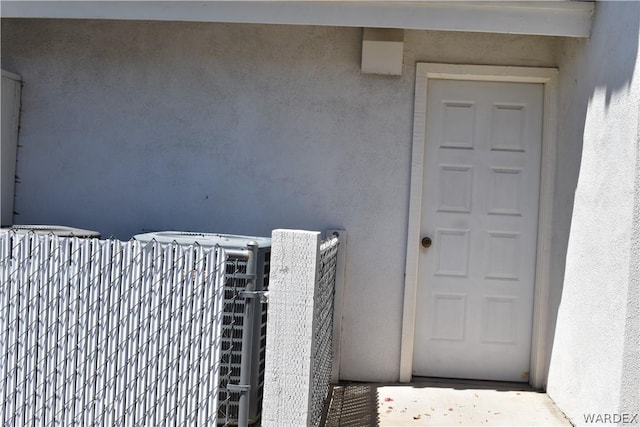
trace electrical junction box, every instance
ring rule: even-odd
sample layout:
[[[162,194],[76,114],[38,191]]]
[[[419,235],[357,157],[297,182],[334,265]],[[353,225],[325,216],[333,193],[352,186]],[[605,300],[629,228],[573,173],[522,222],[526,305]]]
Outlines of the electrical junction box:
[[[385,29],[363,28],[362,52],[361,71],[364,74],[397,75],[402,75],[404,38],[404,30],[400,29]]]

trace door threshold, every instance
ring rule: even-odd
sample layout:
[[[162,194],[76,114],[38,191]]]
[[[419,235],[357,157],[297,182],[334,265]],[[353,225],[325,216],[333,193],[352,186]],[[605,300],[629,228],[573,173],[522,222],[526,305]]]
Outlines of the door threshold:
[[[465,389],[480,389],[506,391],[531,391],[542,392],[544,391],[536,389],[526,382],[514,382],[487,380],[467,379],[453,378],[427,377],[413,376],[410,384],[413,386],[418,386],[442,388]]]

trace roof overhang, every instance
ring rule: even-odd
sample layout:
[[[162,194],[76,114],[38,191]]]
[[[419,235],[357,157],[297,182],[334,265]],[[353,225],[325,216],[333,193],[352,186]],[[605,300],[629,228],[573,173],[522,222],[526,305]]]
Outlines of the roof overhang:
[[[266,0],[256,1],[240,0],[208,1],[49,1],[2,0],[0,4],[0,16],[7,18],[44,18],[180,21],[311,25],[459,31],[577,37],[589,37],[595,2],[589,1],[369,1],[365,0],[283,1]]]

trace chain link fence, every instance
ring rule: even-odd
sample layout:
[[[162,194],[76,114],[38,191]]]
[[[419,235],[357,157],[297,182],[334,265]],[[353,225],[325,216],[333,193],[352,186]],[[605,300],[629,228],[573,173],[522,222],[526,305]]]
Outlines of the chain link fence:
[[[222,334],[222,348],[220,372],[220,386],[218,416],[219,423],[225,425],[236,424],[240,416],[239,393],[233,390],[233,386],[241,383],[242,349],[242,342],[245,329],[245,309],[246,299],[241,295],[247,287],[247,259],[243,258],[233,257],[227,260],[225,270],[224,304]],[[249,378],[251,386],[250,405],[248,409],[247,419],[249,423],[254,423],[259,419],[262,406],[265,363],[266,331],[267,327],[267,305],[262,303],[257,312],[253,317],[254,327],[253,351],[249,367],[251,371]],[[262,291],[268,290],[269,282],[269,250],[258,251],[256,279],[259,283],[256,287]]]
[[[216,425],[219,412],[228,424],[233,415],[233,396],[223,390],[234,374],[234,349],[239,325],[228,316],[234,317],[241,284],[224,277],[239,267],[226,257],[225,249],[132,242],[8,233],[0,236],[0,415],[3,425],[95,425],[172,425],[181,424]]]
[[[322,242],[320,246],[317,294],[317,299],[314,309],[314,332],[312,355],[312,366],[311,419],[314,426],[318,426],[321,418],[329,388],[332,372],[332,363],[333,359],[332,350],[334,295],[339,244],[339,237],[332,236]]]

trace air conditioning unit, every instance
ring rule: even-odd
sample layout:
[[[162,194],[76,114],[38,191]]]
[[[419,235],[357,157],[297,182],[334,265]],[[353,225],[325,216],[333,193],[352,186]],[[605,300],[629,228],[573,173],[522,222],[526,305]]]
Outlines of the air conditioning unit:
[[[219,398],[219,423],[237,423],[239,404],[239,393],[229,391],[228,385],[240,384],[240,374],[245,301],[239,294],[246,288],[246,279],[234,277],[246,273],[246,259],[228,259],[226,265],[222,351],[220,374],[221,380]],[[271,238],[238,235],[174,231],[161,231],[135,235],[132,239],[145,243],[155,241],[161,244],[169,244],[192,245],[196,243],[203,247],[219,246],[225,249],[246,249],[248,242],[253,241],[258,243],[256,291],[267,291],[269,284],[269,272],[271,245]],[[265,365],[267,305],[262,303],[260,316],[254,319],[253,329],[256,337],[253,343],[251,364],[249,404],[249,424],[258,421],[261,413]]]
[[[96,238],[100,238],[100,233],[96,231],[77,228],[57,225],[14,225],[7,228],[3,228],[1,232],[12,232],[19,234],[34,233],[40,235],[54,235],[60,237]]]

